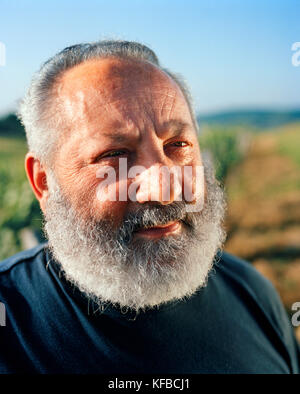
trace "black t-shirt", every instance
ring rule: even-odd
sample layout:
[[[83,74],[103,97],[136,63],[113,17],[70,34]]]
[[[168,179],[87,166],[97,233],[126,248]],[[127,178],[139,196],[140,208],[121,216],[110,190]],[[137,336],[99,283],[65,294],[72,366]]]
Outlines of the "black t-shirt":
[[[0,263],[0,302],[4,303],[6,310],[6,325],[0,327],[0,373],[165,373],[299,373],[299,347],[296,341],[291,324],[276,292],[270,282],[264,278],[248,263],[226,253],[218,253],[218,261],[209,276],[207,286],[197,291],[194,296],[185,300],[169,302],[160,307],[137,314],[108,305],[102,311],[76,288],[70,285],[60,273],[59,265],[51,259],[47,246],[43,244],[35,248],[18,254]]]

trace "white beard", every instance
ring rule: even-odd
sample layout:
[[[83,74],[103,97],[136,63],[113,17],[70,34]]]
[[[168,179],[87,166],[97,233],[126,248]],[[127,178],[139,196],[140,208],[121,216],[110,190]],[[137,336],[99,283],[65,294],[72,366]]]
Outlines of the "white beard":
[[[126,244],[124,238],[120,242],[120,233],[116,233],[108,222],[82,219],[63,195],[52,173],[47,177],[50,194],[47,203],[44,228],[49,241],[49,247],[55,259],[59,262],[67,280],[77,287],[100,306],[108,302],[123,307],[131,308],[137,312],[148,307],[154,307],[169,301],[189,297],[206,284],[217,250],[221,248],[226,237],[222,225],[225,209],[224,193],[217,183],[210,167],[205,166],[205,174],[207,195],[203,211],[194,213],[183,213],[182,209],[177,211],[163,205],[156,214],[151,207],[145,209],[141,206],[143,221],[162,219],[168,222],[168,218],[177,219],[187,218],[186,227],[179,235],[162,238],[158,241],[146,240],[132,241]],[[187,205],[181,202],[181,207]],[[164,212],[169,212],[165,218]]]

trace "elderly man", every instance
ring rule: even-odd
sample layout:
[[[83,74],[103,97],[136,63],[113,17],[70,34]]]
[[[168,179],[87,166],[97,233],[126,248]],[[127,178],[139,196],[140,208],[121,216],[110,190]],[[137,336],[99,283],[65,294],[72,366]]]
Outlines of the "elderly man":
[[[203,162],[197,139],[197,128],[187,88],[180,78],[162,67],[153,51],[137,42],[102,41],[68,47],[46,62],[35,76],[19,111],[26,130],[29,148],[26,158],[26,172],[45,219],[44,229],[49,242],[12,257],[0,264],[0,300],[6,308],[6,326],[1,328],[0,345],[0,372],[5,373],[299,373],[299,350],[290,324],[277,294],[270,283],[254,270],[248,263],[221,251],[224,238],[222,223],[225,205],[223,193],[208,165]],[[163,176],[162,168],[170,170],[168,178]]]

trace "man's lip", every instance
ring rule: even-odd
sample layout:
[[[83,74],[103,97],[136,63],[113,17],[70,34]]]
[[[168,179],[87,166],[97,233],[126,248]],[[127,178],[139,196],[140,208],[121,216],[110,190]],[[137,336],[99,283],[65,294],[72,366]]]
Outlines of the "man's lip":
[[[173,234],[179,231],[181,227],[181,222],[179,221],[173,221],[163,225],[159,225],[146,228],[143,228],[137,231],[136,232],[135,234],[148,237],[151,238],[158,238],[164,236]]]

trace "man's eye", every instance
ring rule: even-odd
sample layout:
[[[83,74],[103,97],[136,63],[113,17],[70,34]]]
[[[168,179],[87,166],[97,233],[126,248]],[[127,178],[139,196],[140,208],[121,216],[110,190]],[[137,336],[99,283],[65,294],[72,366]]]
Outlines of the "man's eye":
[[[183,147],[188,146],[188,143],[184,141],[176,141],[176,142],[169,144],[172,146],[179,147]]]
[[[99,159],[104,158],[116,157],[126,154],[126,151],[120,150],[114,150],[116,151],[111,151],[99,157]]]

